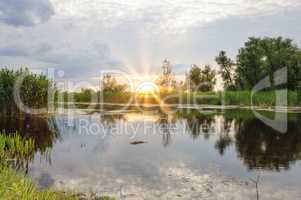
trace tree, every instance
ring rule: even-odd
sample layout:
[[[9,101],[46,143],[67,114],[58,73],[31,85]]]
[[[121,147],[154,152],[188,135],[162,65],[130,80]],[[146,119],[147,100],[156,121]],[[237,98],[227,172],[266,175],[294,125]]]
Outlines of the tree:
[[[219,73],[221,76],[224,82],[224,87],[226,90],[230,90],[235,89],[235,84],[233,76],[234,70],[233,68],[235,64],[234,63],[230,58],[228,58],[225,51],[220,51],[219,55],[215,58],[215,60],[220,67],[220,69]]]
[[[216,77],[215,79],[216,74],[214,70],[211,70],[210,66],[208,65],[205,66],[203,70],[199,67],[196,65],[192,65],[192,67],[189,73],[188,78],[190,88],[195,91],[209,91],[213,90],[214,86],[216,82]]]
[[[192,68],[191,68],[188,76],[188,80],[189,84],[188,82],[189,87],[193,90],[197,90],[197,87],[200,85],[201,81],[201,68],[200,68],[196,65],[192,65]]]
[[[114,92],[112,93],[120,92],[124,92],[126,90],[127,86],[124,84],[119,84],[116,79],[115,77],[110,74],[105,74],[107,75],[104,75],[102,82],[102,91],[105,92]]]
[[[282,37],[274,38],[257,38],[251,37],[245,44],[245,46],[239,50],[239,53],[237,57],[237,67],[236,72],[237,76],[236,83],[239,86],[244,89],[250,89],[256,85],[259,81],[268,76],[270,80],[272,88],[277,87],[274,83],[275,80],[274,73],[281,68],[286,67],[288,71],[288,82],[284,86],[290,89],[295,89],[300,86],[301,74],[301,52],[299,48],[289,39],[283,39]]]

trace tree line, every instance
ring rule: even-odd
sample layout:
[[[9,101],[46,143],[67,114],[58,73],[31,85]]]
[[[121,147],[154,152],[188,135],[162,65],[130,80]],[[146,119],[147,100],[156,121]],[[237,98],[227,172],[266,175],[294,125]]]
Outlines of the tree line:
[[[225,51],[221,51],[215,60],[220,67],[220,73],[223,80],[225,90],[251,90],[258,82],[268,76],[271,85],[271,89],[275,89],[279,87],[286,88],[290,90],[301,90],[301,49],[290,39],[286,39],[281,37],[273,38],[266,37],[262,38],[250,37],[243,47],[239,49],[238,54],[235,61],[228,57]],[[279,86],[275,84],[275,72],[285,67],[287,71],[287,82]]]
[[[217,79],[217,75],[220,75],[223,81],[224,86],[224,90],[250,90],[267,76],[271,87],[268,89],[286,88],[290,90],[301,90],[301,50],[291,39],[279,37],[274,38],[266,37],[262,38],[250,37],[243,47],[239,49],[235,61],[228,57],[227,53],[223,50],[216,56],[215,61],[219,65],[219,70],[215,70],[209,65],[204,65],[204,66],[193,64],[186,76],[186,80],[177,84],[175,80],[171,80],[171,86],[178,89],[179,88],[192,91],[201,91],[205,92],[214,90]],[[275,71],[285,68],[283,76],[287,76],[287,82],[277,86]],[[165,78],[163,74],[158,81],[159,85],[167,86],[163,84],[170,79],[171,70],[166,70],[170,72]]]
[[[181,82],[177,82],[171,71],[171,65],[166,59],[163,64],[163,72],[156,82],[162,88],[167,87],[177,92],[186,90],[191,91],[213,91],[216,84],[218,74],[221,76],[223,81],[225,90],[250,90],[261,80],[268,77],[271,87],[270,89],[284,88],[301,91],[301,49],[290,39],[280,37],[274,38],[265,37],[263,38],[250,37],[243,47],[239,49],[235,61],[228,56],[226,51],[222,51],[216,56],[215,60],[219,67],[219,70],[215,70],[209,65],[202,66],[193,64],[186,76],[186,80]],[[18,110],[14,100],[14,84],[20,77],[24,77],[20,89],[20,96],[24,104],[32,108],[46,107],[48,94],[49,91],[56,91],[55,86],[53,86],[53,82],[44,75],[32,74],[28,69],[10,70],[5,68],[0,70],[0,112],[11,113]],[[130,98],[132,91],[127,91],[127,85],[121,83],[112,75],[108,74],[102,78],[102,87],[101,91],[94,91],[91,89],[84,89],[78,92],[63,92],[64,97],[64,101],[69,101],[68,96],[72,94],[75,102],[90,102],[92,97],[96,97],[97,103],[101,99],[108,102],[125,102]],[[287,68],[287,82],[279,86],[276,83],[275,71],[283,68]],[[56,96],[61,93],[56,92]]]

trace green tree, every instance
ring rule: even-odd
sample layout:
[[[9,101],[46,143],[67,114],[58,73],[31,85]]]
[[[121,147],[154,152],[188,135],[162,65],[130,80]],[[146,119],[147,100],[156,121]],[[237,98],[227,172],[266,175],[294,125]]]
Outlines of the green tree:
[[[206,65],[203,70],[199,67],[196,65],[192,65],[192,67],[189,73],[188,78],[189,84],[191,89],[195,91],[209,91],[213,90],[214,86],[216,82],[216,77],[215,79],[216,74],[214,70],[211,70],[211,69],[209,65]]]
[[[227,90],[231,90],[235,89],[235,84],[233,75],[234,73],[234,61],[233,61],[229,58],[227,56],[225,51],[220,51],[219,55],[215,58],[215,60],[220,67],[220,69],[219,73],[221,76],[223,80],[224,84],[224,88]]]
[[[126,90],[127,86],[124,84],[119,84],[116,79],[115,77],[110,74],[106,74],[103,78],[102,83],[102,91],[105,92],[124,92]]]
[[[237,71],[236,69],[237,77],[236,82],[241,88],[246,89],[250,89],[256,85],[260,80],[267,76],[269,76],[272,88],[275,88],[274,79],[275,79],[274,74],[277,70],[286,67],[288,71],[288,82],[284,85],[289,89],[295,89],[300,86],[301,74],[301,52],[297,45],[293,44],[292,40],[288,39],[283,39],[282,37],[274,38],[257,38],[251,37],[245,44],[245,46],[239,50],[239,53],[237,57]]]
[[[209,65],[205,65],[204,69],[202,71],[201,76],[201,80],[202,84],[200,88],[201,91],[211,91],[213,90],[216,83],[216,74],[215,70],[211,70],[211,67]]]

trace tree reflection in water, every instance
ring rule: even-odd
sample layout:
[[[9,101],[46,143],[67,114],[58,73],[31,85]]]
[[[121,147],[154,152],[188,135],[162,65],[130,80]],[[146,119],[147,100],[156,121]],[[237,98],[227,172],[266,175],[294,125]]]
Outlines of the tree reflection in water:
[[[214,147],[219,153],[222,156],[226,154],[226,149],[232,146],[235,150],[238,158],[243,161],[244,165],[250,170],[259,169],[279,171],[282,170],[288,170],[296,161],[301,159],[301,114],[288,114],[288,129],[287,133],[279,133],[259,120],[254,117],[251,111],[241,110],[230,110],[222,114],[220,113],[198,112],[200,111],[184,112],[181,111],[174,115],[168,115],[161,112],[155,114],[158,119],[155,123],[159,125],[159,129],[162,134],[162,145],[166,147],[170,146],[172,139],[173,132],[178,132],[172,128],[179,122],[185,122],[185,127],[192,139],[197,140],[202,136],[206,140],[215,140]],[[66,127],[59,122],[67,120],[62,115],[62,121],[58,115],[56,118],[48,117],[40,117],[16,118],[0,116],[0,130],[4,130],[8,133],[18,131],[23,138],[32,138],[35,143],[35,152],[39,152],[51,164],[50,151],[56,141],[61,139],[62,130],[58,128],[67,128],[72,133],[77,131],[79,126],[76,120],[73,127]],[[116,114],[101,114],[97,121],[108,128],[114,126],[121,121],[128,123],[126,115]],[[85,115],[89,120],[90,115]]]
[[[236,125],[235,144],[238,155],[249,169],[253,169],[260,168],[270,170],[274,170],[278,171],[282,169],[289,169],[290,165],[295,163],[295,161],[301,159],[301,138],[300,125],[296,122],[288,121],[288,129],[287,133],[283,134],[278,132],[264,124],[257,119],[249,119],[251,120],[236,121]]]
[[[171,137],[173,129],[175,126],[175,122],[176,124],[177,120],[175,116],[171,115],[161,112],[159,112],[159,117],[157,121],[156,122],[159,126],[160,131],[162,135],[162,145],[165,147],[169,146],[171,143],[172,139]]]
[[[274,170],[279,171],[283,169],[288,170],[292,164],[301,159],[301,116],[297,114],[289,114],[288,121],[288,131],[284,134],[277,131],[261,122],[259,119],[255,118],[251,111],[241,110],[236,111],[232,110],[222,114],[216,114],[208,115],[200,113],[201,112],[180,113],[180,116],[186,120],[188,129],[193,139],[197,139],[202,134],[204,134],[204,138],[210,138],[205,134],[217,134],[217,138],[215,143],[215,147],[222,157],[225,153],[225,149],[234,144],[237,155],[243,162],[246,167],[251,170],[255,169]],[[219,126],[221,126],[220,131],[215,130]],[[222,120],[217,120],[218,118],[222,118]]]
[[[220,134],[219,132],[219,137],[216,142],[215,144],[215,148],[218,150],[219,154],[223,156],[225,152],[225,149],[233,143],[233,139],[230,134],[231,128],[233,124],[233,120],[230,119],[230,120],[226,118],[222,118],[222,122],[223,121],[221,125],[222,127]]]
[[[186,126],[188,131],[191,135],[193,139],[197,139],[200,135],[203,135],[204,139],[208,139],[210,138],[210,134],[214,131],[213,123],[215,122],[214,115],[210,113],[209,114],[199,113],[201,112],[194,110],[189,111],[191,112],[187,112],[184,110],[183,112],[179,112],[178,115],[180,117],[185,119],[186,121]]]

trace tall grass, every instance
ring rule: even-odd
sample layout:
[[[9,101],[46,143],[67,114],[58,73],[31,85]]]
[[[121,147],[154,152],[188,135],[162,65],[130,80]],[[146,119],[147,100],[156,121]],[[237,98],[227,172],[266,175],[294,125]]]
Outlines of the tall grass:
[[[225,105],[239,105],[248,106],[252,105],[257,106],[276,106],[276,103],[277,97],[275,92],[273,91],[263,91],[255,93],[253,97],[252,96],[252,92],[250,91],[228,91],[223,93],[224,95],[224,101]],[[287,94],[287,106],[301,106],[301,102],[300,95],[299,96],[300,91],[288,91]],[[279,102],[282,104],[277,106],[286,106],[286,102]]]
[[[39,74],[35,74],[31,73],[28,69],[12,70],[5,68],[0,69],[0,112],[7,114],[14,114],[19,111],[15,101],[14,100],[14,93],[15,85],[18,83],[17,80],[24,80],[20,84],[20,97],[23,103],[27,106],[33,108],[41,108],[46,107],[48,99],[49,92],[54,93],[56,89],[55,88],[52,81],[48,79],[45,75]]]
[[[163,102],[167,104],[185,104],[208,105],[221,105],[254,106],[275,106],[276,104],[277,96],[275,91],[262,91],[255,93],[252,97],[252,91],[248,90],[242,91],[235,91],[213,92],[194,92],[188,91],[188,92],[173,90],[169,91],[160,91],[160,93],[154,95],[150,94],[148,95],[138,94],[134,92],[107,92],[99,94],[101,101],[99,102],[112,103],[122,103],[155,104],[159,104]],[[287,91],[287,103],[282,101],[282,105],[276,105],[279,106],[301,106],[301,91]],[[87,98],[81,98],[77,97],[79,98],[75,98],[76,102],[87,102],[83,99],[91,100]],[[74,93],[75,97],[84,95],[80,93]],[[68,101],[67,99],[64,100]]]
[[[181,92],[173,91],[173,92],[161,94],[161,100],[164,99],[165,103],[174,104],[185,104],[208,105],[224,105],[247,106],[276,106],[277,97],[275,91],[262,91],[255,93],[252,97],[252,91],[236,91],[214,92]],[[287,91],[287,102],[279,102],[282,104],[277,106],[288,106],[292,107],[297,106],[301,106],[301,91]]]
[[[21,138],[21,136],[17,133],[10,134],[8,135],[4,132],[0,132],[0,155],[1,161],[0,166],[5,167],[7,167],[12,164],[13,166],[18,168],[20,167],[22,168],[28,161],[32,160],[34,153],[34,143],[32,139],[25,140]]]
[[[0,199],[3,200],[68,200],[68,199],[72,200],[79,199],[71,195],[67,195],[63,193],[55,192],[50,189],[43,190],[39,190],[37,186],[21,172],[17,172],[14,170],[10,168],[4,168],[1,170],[0,177]]]
[[[184,104],[193,104],[222,105],[227,105],[250,106],[275,106],[277,98],[275,91],[263,91],[255,93],[252,97],[252,91],[227,91],[223,92],[192,92],[182,93],[182,96],[179,95],[181,101],[172,101],[177,102]],[[287,91],[287,106],[301,106],[301,91]],[[276,106],[286,106],[285,102],[281,102],[282,104]]]

